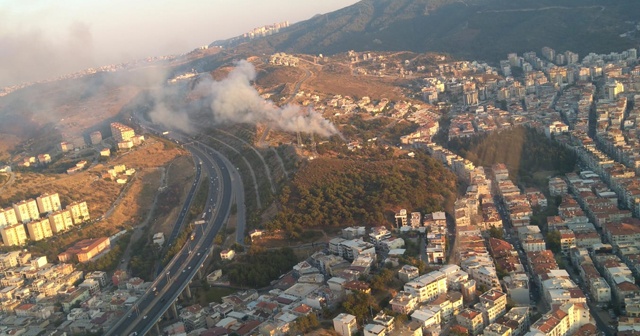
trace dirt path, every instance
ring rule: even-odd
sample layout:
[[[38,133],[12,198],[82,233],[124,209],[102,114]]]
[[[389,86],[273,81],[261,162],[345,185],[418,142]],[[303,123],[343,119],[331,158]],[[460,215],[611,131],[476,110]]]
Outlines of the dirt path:
[[[272,179],[272,173],[263,156],[254,146],[243,139],[238,137],[231,133],[225,131],[221,129],[217,129],[217,131],[219,131],[240,141],[247,146],[259,157],[262,162],[263,166],[264,166],[269,180],[272,193],[275,194],[276,192],[275,186]]]
[[[254,171],[253,168],[246,158],[236,149],[232,146],[217,138],[213,137],[209,135],[204,135],[207,137],[224,145],[232,150],[240,156],[248,167],[253,180],[253,184],[255,189],[256,197],[256,201],[257,207],[258,209],[262,209],[262,205],[260,197],[257,179]]]
[[[144,228],[148,225],[155,211],[159,194],[160,196],[160,190],[167,187],[167,168],[163,167],[156,168],[161,171],[161,187],[156,193],[147,216],[144,221],[134,228],[134,232],[120,262],[119,267],[121,269],[126,270],[129,262],[131,258],[131,249],[133,244],[138,241],[142,237],[145,232]],[[173,162],[168,166],[170,167]]]
[[[1,187],[0,188],[0,193],[2,190],[3,192],[5,188],[10,186],[14,183],[15,179],[15,173],[13,172],[11,172],[9,178],[9,180]]]
[[[287,180],[289,179],[289,174],[286,169],[284,163],[284,162],[277,151],[272,147],[269,148],[274,152],[274,153],[277,159],[280,164],[282,170]]]
[[[294,89],[292,93],[289,98],[285,101],[283,105],[289,104],[296,96],[299,91],[302,84],[306,81],[312,76],[313,76],[313,72],[308,69],[305,68],[305,73],[304,77],[297,81],[294,87]],[[271,127],[267,126],[264,131],[259,141],[258,142],[259,146],[263,147],[267,145],[265,142],[268,135],[271,130]]]

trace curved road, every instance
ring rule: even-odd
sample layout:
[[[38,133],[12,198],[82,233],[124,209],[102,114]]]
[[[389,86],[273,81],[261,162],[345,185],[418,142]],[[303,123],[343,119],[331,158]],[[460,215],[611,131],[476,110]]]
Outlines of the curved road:
[[[244,246],[244,241],[246,226],[246,209],[244,189],[241,175],[236,167],[223,155],[217,151],[203,143],[196,140],[195,144],[201,149],[205,151],[210,155],[216,155],[220,157],[224,166],[231,175],[231,182],[233,186],[233,195],[235,195],[236,213],[236,243]]]
[[[252,177],[254,184],[254,188],[255,188],[257,208],[260,209],[262,208],[261,198],[260,198],[258,182],[253,168],[246,158],[234,147],[217,138],[208,135],[204,135],[212,140],[216,141],[227,147],[234,152],[240,156],[247,166]]]
[[[275,186],[272,179],[272,174],[270,169],[263,156],[253,145],[241,138],[240,138],[233,134],[228,132],[221,129],[216,130],[227,135],[241,142],[254,152],[258,157],[261,161],[263,165],[265,168],[266,173],[269,180],[272,193],[275,195],[276,191]]]
[[[231,174],[220,154],[203,151],[199,146],[185,145],[202,164],[209,174],[209,193],[205,208],[205,224],[199,225],[194,229],[194,240],[188,240],[182,249],[163,270],[161,275],[155,280],[150,288],[105,335],[112,335],[125,336],[133,334],[140,335],[146,334],[170,307],[190,282],[211,252],[214,238],[225,223],[230,213],[231,205],[232,187]],[[180,217],[184,220],[190,202],[186,202]],[[188,195],[188,199],[194,196],[196,189],[192,189]]]

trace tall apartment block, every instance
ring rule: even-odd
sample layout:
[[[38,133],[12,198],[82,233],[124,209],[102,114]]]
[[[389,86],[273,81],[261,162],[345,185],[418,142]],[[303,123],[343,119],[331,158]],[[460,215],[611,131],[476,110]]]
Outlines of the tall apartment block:
[[[28,222],[34,219],[38,219],[40,213],[38,209],[37,202],[32,199],[28,199],[12,205],[15,212],[18,221],[24,223]]]
[[[20,223],[0,228],[0,234],[2,238],[3,242],[5,246],[16,246],[16,245],[20,246],[25,244],[27,240],[27,236],[24,225]]]
[[[57,211],[61,209],[61,205],[58,193],[50,194],[47,193],[40,196],[36,199],[36,202],[40,213],[51,213]]]
[[[74,225],[78,225],[87,221],[90,220],[90,217],[88,208],[87,203],[83,201],[84,202],[75,202],[67,206],[65,210],[70,210]]]
[[[135,136],[135,131],[130,127],[120,123],[115,122],[110,124],[111,131],[114,139],[118,142],[129,141]]]

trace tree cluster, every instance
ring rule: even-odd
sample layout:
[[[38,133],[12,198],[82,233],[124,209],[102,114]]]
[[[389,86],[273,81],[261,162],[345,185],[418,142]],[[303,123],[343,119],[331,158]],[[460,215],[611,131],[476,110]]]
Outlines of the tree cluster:
[[[169,262],[173,257],[175,255],[182,249],[184,245],[190,237],[193,230],[192,226],[186,226],[180,233],[176,238],[173,244],[169,248],[163,258],[163,262],[166,266]]]
[[[367,317],[372,317],[373,314],[377,313],[380,309],[379,305],[371,294],[360,292],[355,292],[352,294],[348,295],[342,304],[342,307],[347,313],[355,316],[358,323],[363,323]]]
[[[249,286],[255,288],[264,287],[269,285],[271,281],[277,279],[279,276],[288,271],[299,261],[293,250],[289,248],[281,248],[283,249],[262,251],[261,253],[250,253],[243,256],[239,256],[237,263],[233,263],[227,266],[224,272],[232,283],[241,286]]]
[[[290,237],[298,239],[304,228],[328,226],[334,227],[352,225],[384,225],[393,221],[393,214],[401,208],[405,208],[426,213],[442,210],[445,202],[453,202],[454,196],[451,191],[456,189],[456,180],[453,174],[427,155],[418,153],[415,159],[394,160],[370,162],[330,159],[319,159],[304,167],[297,175],[290,186],[283,188],[280,197],[282,211],[266,225],[268,230],[285,230]]]
[[[376,291],[383,291],[394,284],[395,277],[395,273],[389,269],[384,269],[370,279],[371,288]]]
[[[557,143],[549,139],[543,134],[531,128],[520,126],[509,129],[480,136],[468,138],[458,138],[450,141],[448,147],[453,151],[468,159],[478,166],[490,166],[496,163],[505,163],[515,181],[521,181],[528,185],[535,185],[546,184],[546,180],[537,182],[534,178],[534,173],[540,171],[555,171],[563,174],[573,170],[577,159],[575,154]]]
[[[552,230],[547,233],[546,237],[546,241],[548,249],[552,251],[555,255],[561,252],[561,236],[560,232],[556,230]]]
[[[295,322],[294,329],[298,332],[305,334],[320,327],[320,322],[315,314],[308,314],[310,315],[299,317]]]
[[[158,259],[159,249],[158,245],[152,243],[148,237],[139,240],[132,246],[131,257],[129,265],[132,276],[148,280],[154,278],[154,274],[156,263]]]

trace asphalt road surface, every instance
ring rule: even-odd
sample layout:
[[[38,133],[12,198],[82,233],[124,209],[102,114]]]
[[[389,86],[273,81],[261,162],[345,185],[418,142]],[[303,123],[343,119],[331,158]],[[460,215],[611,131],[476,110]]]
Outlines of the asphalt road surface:
[[[231,174],[224,161],[222,156],[212,151],[205,151],[193,145],[185,145],[198,160],[202,161],[202,167],[208,171],[209,181],[209,192],[205,209],[205,224],[195,226],[193,240],[188,240],[184,247],[162,271],[147,291],[105,335],[112,335],[125,336],[134,334],[145,335],[169,308],[192,279],[205,260],[210,254],[214,238],[228,218],[231,209],[232,191]],[[187,201],[181,211],[180,218],[184,220],[191,202]],[[197,189],[193,187],[186,199],[191,200]],[[171,139],[178,142],[182,139]]]

